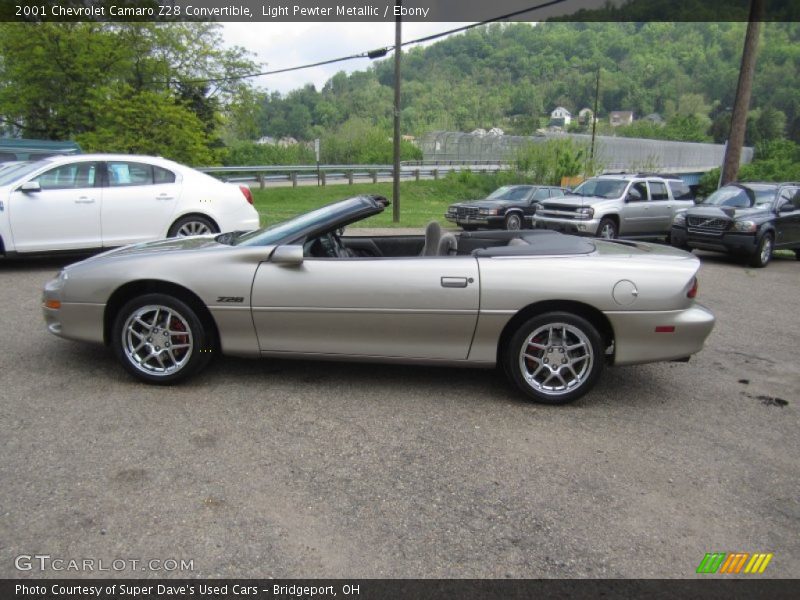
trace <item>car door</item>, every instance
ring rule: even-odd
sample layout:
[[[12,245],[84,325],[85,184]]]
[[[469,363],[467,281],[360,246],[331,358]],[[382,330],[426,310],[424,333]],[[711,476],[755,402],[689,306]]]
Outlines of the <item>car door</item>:
[[[259,266],[253,283],[252,300],[253,317],[262,353],[294,353],[338,356],[393,357],[440,360],[466,360],[476,323],[479,304],[479,275],[475,257],[445,257],[373,258],[347,258],[343,259],[307,258],[299,265],[287,266],[266,261]]]
[[[164,236],[174,213],[181,194],[181,187],[174,172],[159,166],[138,161],[112,160],[106,163],[107,175],[106,185],[103,189],[102,218],[103,246],[111,247],[157,239]]]
[[[776,236],[775,244],[777,248],[786,247],[797,248],[800,244],[800,188],[794,187],[786,187],[781,190],[776,206],[778,210],[775,218]],[[780,206],[790,204],[795,208],[792,212],[780,212]]]
[[[649,226],[649,192],[645,181],[636,181],[631,184],[624,199],[624,204],[621,211],[620,235],[641,235],[647,233]]]
[[[648,184],[650,196],[649,206],[647,212],[647,220],[648,226],[647,233],[664,234],[670,230],[672,220],[673,202],[670,197],[666,184],[662,181],[658,181],[648,180]]]
[[[39,184],[39,190],[23,192],[18,185],[9,196],[9,219],[15,247],[17,252],[32,252],[54,250],[66,250],[101,247],[101,190],[99,186],[100,163],[93,161],[77,161],[55,167],[29,180]]]

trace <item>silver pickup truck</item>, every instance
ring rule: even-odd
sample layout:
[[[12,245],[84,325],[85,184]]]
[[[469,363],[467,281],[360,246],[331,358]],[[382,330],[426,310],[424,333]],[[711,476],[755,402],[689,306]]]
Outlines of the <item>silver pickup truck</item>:
[[[552,198],[540,203],[533,217],[534,227],[613,239],[618,237],[641,238],[669,237],[674,214],[694,206],[693,197],[690,189],[680,178],[642,174],[618,174],[600,176],[588,179],[575,188],[571,193],[561,198]]]

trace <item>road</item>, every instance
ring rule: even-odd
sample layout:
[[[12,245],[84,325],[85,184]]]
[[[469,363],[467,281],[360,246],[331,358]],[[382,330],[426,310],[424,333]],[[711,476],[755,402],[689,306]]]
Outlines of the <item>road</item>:
[[[69,572],[69,576],[336,577],[526,578],[531,577],[692,577],[706,551],[775,553],[764,577],[793,577],[800,573],[800,442],[797,301],[800,263],[782,258],[763,270],[747,269],[727,258],[703,255],[699,300],[717,312],[718,324],[704,351],[685,364],[673,363],[609,369],[594,392],[568,407],[546,407],[525,401],[494,371],[221,358],[201,376],[179,387],[150,387],[129,379],[106,349],[63,341],[45,332],[39,306],[41,285],[64,263],[51,260],[0,264],[0,340],[0,390],[0,577],[55,577],[65,572],[15,569],[16,556],[42,554],[66,560],[191,560],[191,570],[144,570],[126,561],[124,570]]]

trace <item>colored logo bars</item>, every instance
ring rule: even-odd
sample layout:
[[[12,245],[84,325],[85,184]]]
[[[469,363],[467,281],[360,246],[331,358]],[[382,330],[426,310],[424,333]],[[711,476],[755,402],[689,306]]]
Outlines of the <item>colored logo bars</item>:
[[[760,574],[764,572],[773,557],[773,553],[719,553],[706,553],[703,559],[697,568],[696,573],[703,574],[737,574],[741,573],[750,574]]]

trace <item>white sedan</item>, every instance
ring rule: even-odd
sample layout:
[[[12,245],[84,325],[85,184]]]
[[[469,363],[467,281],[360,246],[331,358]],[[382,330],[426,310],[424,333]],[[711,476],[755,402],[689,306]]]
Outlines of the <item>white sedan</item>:
[[[247,187],[225,183],[183,165],[160,158],[145,156],[97,154],[56,156],[33,162],[16,164],[0,171],[0,255],[13,256],[41,252],[90,250],[113,247],[165,238],[229,231],[247,231],[259,228],[259,216],[253,205],[252,195]]]

